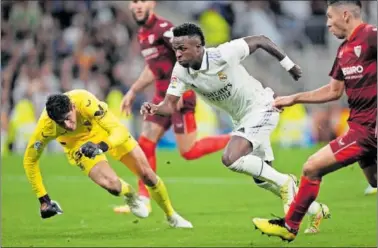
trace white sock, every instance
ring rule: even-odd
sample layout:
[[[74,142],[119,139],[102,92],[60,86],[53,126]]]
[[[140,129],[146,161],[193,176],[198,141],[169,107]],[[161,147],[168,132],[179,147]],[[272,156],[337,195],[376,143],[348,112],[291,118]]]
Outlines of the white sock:
[[[289,176],[281,173],[277,171],[266,163],[260,158],[256,156],[250,154],[240,158],[232,164],[229,168],[230,169],[237,172],[246,174],[252,176],[261,180],[271,182],[277,185],[277,186],[281,186],[288,180]]]
[[[264,181],[266,182],[258,183],[256,183],[256,185],[263,189],[267,190],[271,192],[275,195],[279,197],[280,197],[280,189],[276,184],[268,182]]]

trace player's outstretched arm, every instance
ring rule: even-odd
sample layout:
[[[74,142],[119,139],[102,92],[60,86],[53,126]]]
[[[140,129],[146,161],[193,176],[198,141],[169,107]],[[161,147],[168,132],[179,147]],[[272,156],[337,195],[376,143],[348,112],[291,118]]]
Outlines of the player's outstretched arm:
[[[312,91],[299,93],[295,95],[295,102],[298,103],[324,103],[340,99],[343,94],[344,90],[344,81],[340,81],[332,78],[329,84],[327,85]]]
[[[280,61],[282,61],[286,56],[286,55],[283,50],[279,48],[276,44],[267,37],[263,35],[258,35],[254,36],[250,36],[246,37],[243,38],[249,46],[250,54],[254,53],[256,50],[260,48],[264,50],[276,58]]]
[[[40,120],[35,131],[30,139],[24,154],[24,158],[23,163],[25,172],[34,192],[35,192],[40,203],[40,213],[42,218],[49,218],[57,214],[61,214],[62,210],[57,202],[51,200],[44,186],[42,178],[38,161],[40,157],[43,152],[44,148],[53,137],[52,137],[41,128],[45,126],[42,120]]]
[[[126,112],[127,116],[131,114],[131,108],[134,101],[137,93],[141,91],[145,88],[150,84],[154,82],[154,76],[148,65],[147,64],[139,77],[124,97],[121,104],[121,110],[122,112]]]
[[[147,115],[156,115],[169,116],[173,114],[177,108],[177,105],[180,98],[181,97],[169,94],[166,94],[165,98],[162,102],[157,105],[150,103],[146,102],[142,105],[140,113],[146,118]]]
[[[154,82],[154,75],[148,65],[146,65],[141,73],[139,77],[136,81],[132,86],[130,90],[130,91],[134,91],[132,92],[137,93],[141,91],[150,84]]]
[[[299,66],[294,63],[285,53],[281,48],[280,48],[272,41],[267,37],[263,35],[258,35],[256,36],[252,36],[244,37],[243,39],[245,40],[249,47],[250,54],[254,53],[257,49],[261,48],[280,61],[280,63],[284,69],[290,73],[295,80],[297,80],[301,77],[302,73],[302,72]]]
[[[316,103],[323,103],[332,101],[337,100],[342,96],[344,89],[344,82],[335,79],[331,79],[330,83],[327,85],[312,91],[298,93],[293,95],[281,97],[277,97],[274,102],[272,106],[279,108],[291,106],[300,103],[307,103],[311,104]]]

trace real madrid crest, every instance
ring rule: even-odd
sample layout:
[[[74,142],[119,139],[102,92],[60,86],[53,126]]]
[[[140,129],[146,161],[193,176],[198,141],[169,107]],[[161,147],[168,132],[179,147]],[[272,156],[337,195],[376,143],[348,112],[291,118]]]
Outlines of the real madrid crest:
[[[224,72],[220,71],[222,72],[218,72],[217,74],[219,78],[219,80],[223,82],[227,80],[227,76]]]

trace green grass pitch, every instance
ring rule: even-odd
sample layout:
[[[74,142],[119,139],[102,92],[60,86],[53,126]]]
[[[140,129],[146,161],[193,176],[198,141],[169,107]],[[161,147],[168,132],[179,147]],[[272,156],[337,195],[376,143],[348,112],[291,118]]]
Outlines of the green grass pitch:
[[[17,246],[37,247],[46,246],[85,246],[90,247],[135,246],[158,246],[163,247],[176,246],[192,246],[296,247],[329,247],[333,246],[364,247],[376,247],[376,200],[374,196],[367,197],[362,194],[368,183],[356,164],[324,178],[318,200],[329,205],[333,217],[323,222],[320,234],[307,236],[301,233],[294,242],[287,244],[276,238],[264,236],[254,228],[251,221],[252,217],[271,217],[271,213],[282,216],[283,212],[281,201],[270,193],[258,188],[249,177],[229,171],[221,165],[220,154],[216,154],[191,162],[184,161],[176,151],[158,151],[158,172],[165,181],[175,209],[194,224],[194,229],[190,230],[171,229],[165,222],[162,211],[153,203],[153,211],[149,218],[137,221],[132,215],[117,215],[113,213],[112,207],[123,202],[120,198],[112,196],[85,177],[78,168],[70,166],[63,156],[44,155],[40,162],[45,184],[52,199],[58,200],[64,211],[62,215],[43,221],[39,216],[39,204],[26,179],[23,169],[21,156],[5,157],[2,162],[2,191],[2,247]],[[300,177],[301,168],[307,157],[317,149],[287,149],[275,148],[275,167],[284,172],[290,172]],[[136,186],[136,179],[122,164],[112,161],[113,168],[126,180]],[[300,232],[307,224],[307,218]]]

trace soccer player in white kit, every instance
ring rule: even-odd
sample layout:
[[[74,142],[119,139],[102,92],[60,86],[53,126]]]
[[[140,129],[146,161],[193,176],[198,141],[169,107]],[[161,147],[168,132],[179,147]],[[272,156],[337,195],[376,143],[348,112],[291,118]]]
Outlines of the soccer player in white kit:
[[[274,92],[269,88],[263,88],[262,84],[250,75],[240,63],[249,55],[259,48],[261,48],[278,59],[283,67],[297,80],[301,77],[301,69],[290,60],[271,40],[264,36],[250,36],[222,44],[215,48],[205,48],[205,40],[202,31],[196,24],[186,23],[173,28],[173,35],[172,46],[175,51],[177,62],[172,72],[171,81],[164,101],[157,105],[150,103],[144,103],[141,109],[141,115],[171,115],[177,107],[178,102],[182,94],[189,89],[193,90],[208,103],[225,111],[232,117],[234,124],[234,130],[222,157],[223,164],[231,170],[252,176],[259,187],[269,190],[282,199],[285,214],[296,194],[297,185],[295,176],[280,173],[268,164],[274,160],[273,153],[270,142],[270,135],[278,123],[280,111],[272,107]],[[309,228],[306,229],[306,233],[318,233],[321,220],[329,215],[329,210],[326,205],[315,202],[308,211],[310,218]]]

